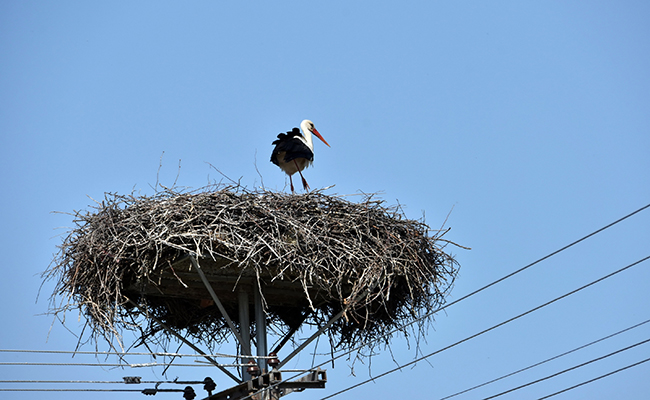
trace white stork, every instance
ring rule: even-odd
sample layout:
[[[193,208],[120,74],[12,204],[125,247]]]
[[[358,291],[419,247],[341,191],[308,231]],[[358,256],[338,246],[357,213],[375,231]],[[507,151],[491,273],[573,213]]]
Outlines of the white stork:
[[[314,156],[312,134],[313,133],[329,147],[330,146],[315,128],[313,123],[309,120],[303,120],[300,126],[302,130],[302,135],[298,127],[287,133],[280,133],[277,140],[271,143],[275,146],[271,156],[271,162],[279,166],[285,173],[289,175],[292,194],[294,189],[291,176],[297,172],[301,175],[304,190],[308,190],[309,186],[301,172],[305,168],[312,164]]]

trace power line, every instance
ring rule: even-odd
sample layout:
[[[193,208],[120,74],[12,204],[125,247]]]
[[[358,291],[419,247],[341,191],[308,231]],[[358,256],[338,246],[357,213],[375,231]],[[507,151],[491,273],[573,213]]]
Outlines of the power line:
[[[609,278],[634,266],[649,259],[650,259],[650,255],[646,257],[613,272],[607,275],[589,283],[536,307],[500,323],[454,343],[441,349],[435,351],[396,368],[392,369],[372,378],[354,385],[321,399],[324,400],[335,396],[375,380],[406,367],[449,349],[495,329],[531,313],[558,301],[608,278]]]
[[[33,362],[0,362],[0,366],[68,366],[75,367],[73,366],[90,367],[128,367],[132,368],[153,367],[162,366],[167,367],[171,364],[159,363],[136,363],[132,364],[124,363],[55,363]],[[194,364],[174,364],[174,366],[181,367],[211,367],[215,365],[204,363],[196,363]],[[228,367],[240,367],[248,365],[246,364],[220,364],[221,366]]]
[[[427,317],[441,310],[457,303],[503,281],[547,259],[581,242],[613,226],[638,213],[650,207],[650,203],[640,208],[597,230],[592,232],[585,236],[541,258],[533,262],[482,287],[444,306],[443,307],[424,316]]]
[[[615,225],[649,207],[649,204],[579,239],[535,261],[452,302],[418,318],[413,321],[385,334],[384,337],[413,324],[485,290],[569,248]],[[646,258],[582,287],[508,320],[437,351],[373,378],[376,379],[434,355],[496,328],[537,310],[613,275],[650,258]],[[89,354],[98,355],[134,355],[188,357],[198,357],[199,355],[168,353],[134,353],[90,352],[74,352],[43,350],[8,350],[0,349],[0,352],[49,353]],[[122,364],[99,364],[77,363],[0,363],[0,365],[33,365],[50,366],[54,365],[69,366],[112,366],[123,367],[128,365]],[[27,391],[140,391],[128,389],[27,389]],[[372,342],[367,342],[356,348],[345,352],[319,365],[319,367],[361,348]],[[168,366],[165,364],[147,363],[145,364],[129,364],[130,367]],[[368,380],[324,398],[329,398],[362,385],[370,381]],[[213,356],[237,358],[239,356],[218,354]],[[176,366],[204,366],[201,364],[180,364]],[[0,389],[0,391],[19,391],[22,389]]]
[[[575,352],[598,343],[634,329],[650,322],[650,319],[644,321],[593,341],[542,361],[518,370],[464,390],[442,398],[439,400],[445,400],[468,392],[512,376]],[[87,380],[83,381],[77,380],[0,380],[0,383],[25,383],[48,384],[121,384],[125,381],[91,381]],[[138,381],[143,384],[180,383],[176,381]],[[283,370],[283,372],[296,372],[293,370]],[[184,384],[187,382],[180,382]]]
[[[563,353],[526,367],[513,372],[472,387],[468,389],[458,392],[440,399],[441,400],[445,400],[457,396],[498,381],[525,371],[546,363],[577,351],[600,342],[618,335],[643,325],[650,322],[650,319],[601,338]]]
[[[595,235],[617,224],[650,207],[650,203],[626,215],[611,223],[600,228],[565,246],[535,261],[528,264],[523,267],[492,282],[434,310],[408,323],[402,325],[394,329],[375,339],[374,341],[378,341],[413,324],[429,317],[489,288],[557,254]],[[343,356],[361,349],[373,341],[371,340],[361,344],[355,348],[348,350],[337,356],[317,366],[318,367],[322,366]]]
[[[538,400],[546,399],[565,392],[598,380],[617,373],[644,363],[650,361],[650,357],[641,361],[637,362],[616,370],[608,373],[589,380],[585,381],[573,386],[554,393],[540,398]]]
[[[104,381],[82,380],[0,380],[0,383],[22,383],[45,384],[132,384],[125,381]],[[168,383],[166,384],[179,383],[174,381],[145,381],[141,380],[136,383],[141,384],[159,384]]]
[[[186,354],[162,352],[150,352],[152,353],[140,352],[135,353],[129,352],[117,352],[85,351],[46,350],[13,349],[0,349],[0,353],[27,353],[50,354],[62,354],[85,355],[106,355],[129,356],[142,356],[165,357],[193,357],[202,358],[206,356],[217,358],[240,358],[267,359],[274,358],[274,356],[240,355],[234,355],[221,353],[204,355],[198,354]]]
[[[80,380],[0,380],[0,383],[27,383],[50,384],[122,384],[126,381],[102,381]],[[158,383],[158,381],[140,381],[140,383]],[[172,383],[170,381],[163,383]]]
[[[211,378],[206,378],[202,381],[181,381],[177,379],[170,381],[144,381],[137,377],[126,377],[121,381],[75,381],[71,380],[65,381],[43,380],[10,380],[0,381],[2,383],[25,383],[50,384],[54,383],[73,384],[125,384],[129,385],[146,384],[155,384],[155,388],[151,389],[130,389],[110,388],[106,389],[88,388],[0,388],[0,392],[138,392],[149,395],[154,395],[159,392],[184,392],[188,389],[165,389],[159,388],[159,385],[164,384],[191,385],[203,384],[205,389],[210,393],[209,384],[215,385]]]
[[[650,207],[650,203],[628,214],[609,224],[604,226],[561,248],[523,267],[464,296],[424,315],[408,323],[402,325],[373,340],[369,340],[354,348],[341,353],[316,366],[318,368],[333,361],[360,349],[374,341],[378,341],[415,323],[429,317],[489,288],[555,255],[595,235],[625,220]],[[302,374],[298,374],[282,381],[283,382],[296,378]],[[259,391],[242,399],[240,400],[245,400],[260,392]],[[274,387],[280,385],[277,383],[269,387]],[[638,262],[646,260],[644,259]]]
[[[77,389],[73,388],[0,388],[0,392],[142,392],[142,389],[109,389],[81,388]]]
[[[158,380],[149,381],[140,379],[134,380],[130,380],[126,377],[120,381],[106,381],[84,380],[0,380],[0,383],[28,383],[51,384],[121,384],[125,384],[129,385],[136,384],[186,384],[204,384],[206,381],[191,381],[169,380],[162,381]]]
[[[528,383],[519,386],[497,394],[489,397],[484,398],[483,400],[487,400],[502,396],[503,395],[532,385],[557,376],[592,363],[609,357],[640,345],[645,343],[650,342],[650,338],[642,341],[629,346],[610,353],[606,355],[596,358],[575,366],[566,369]]]

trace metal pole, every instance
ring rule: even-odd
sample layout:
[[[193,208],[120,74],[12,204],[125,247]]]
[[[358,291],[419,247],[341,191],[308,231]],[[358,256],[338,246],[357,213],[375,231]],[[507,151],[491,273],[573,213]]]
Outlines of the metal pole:
[[[248,293],[245,291],[240,289],[238,293],[239,318],[240,326],[240,332],[242,340],[241,347],[241,355],[251,355],[250,342],[250,332],[249,309]],[[250,374],[246,371],[247,367],[245,366],[241,368],[243,380],[247,381],[251,379]],[[247,364],[250,359],[246,358],[241,358],[241,364]]]
[[[193,265],[196,269],[199,275],[205,286],[219,310],[225,319],[227,323],[233,334],[240,344],[240,345],[244,345],[242,339],[240,335],[226,311],[221,302],[212,288],[207,278],[200,267],[196,259],[197,258],[190,254],[190,259]]]
[[[149,314],[148,311],[126,296],[124,296],[127,300],[137,308],[142,313],[147,317],[152,319],[168,332],[176,337],[185,344],[202,355],[210,362],[221,370],[227,375],[238,383],[241,383],[241,380],[228,371],[215,360],[202,351],[196,346],[190,342],[182,336],[167,326],[154,316]]]
[[[335,316],[331,318],[328,322],[309,338],[306,340],[297,348],[289,355],[282,360],[278,366],[280,368],[292,359],[296,355],[300,352],[315,339],[328,329],[330,326],[343,316],[343,314],[347,311],[347,307],[344,309]]]
[[[255,319],[256,317],[256,334],[257,356],[261,356],[263,357],[268,355],[267,351],[266,328],[265,313],[263,309],[261,293],[261,288],[258,284],[254,291]],[[266,359],[258,359],[258,363],[261,371],[266,372],[267,370]]]
[[[357,302],[361,300],[374,290],[374,288],[379,284],[379,279],[367,289],[352,302],[351,302],[341,311],[337,315],[333,317],[322,327],[318,331],[305,341],[288,356],[283,358],[283,359],[277,367],[280,368],[292,359],[296,355],[334,323],[339,319]]]

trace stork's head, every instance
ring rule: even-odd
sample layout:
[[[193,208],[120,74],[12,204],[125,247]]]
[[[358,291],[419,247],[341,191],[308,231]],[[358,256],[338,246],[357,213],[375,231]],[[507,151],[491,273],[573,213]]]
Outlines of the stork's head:
[[[312,133],[316,136],[324,143],[329,147],[331,147],[327,142],[316,129],[313,122],[307,119],[302,121],[301,126],[300,124],[302,131],[306,136],[307,132]]]

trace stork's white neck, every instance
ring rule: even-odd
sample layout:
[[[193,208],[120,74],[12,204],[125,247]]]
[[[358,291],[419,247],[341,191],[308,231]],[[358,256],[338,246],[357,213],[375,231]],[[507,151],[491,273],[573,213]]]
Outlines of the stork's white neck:
[[[303,120],[300,125],[302,133],[303,133],[304,139],[305,144],[313,151],[313,139],[311,130],[309,128],[309,124],[308,120]]]

